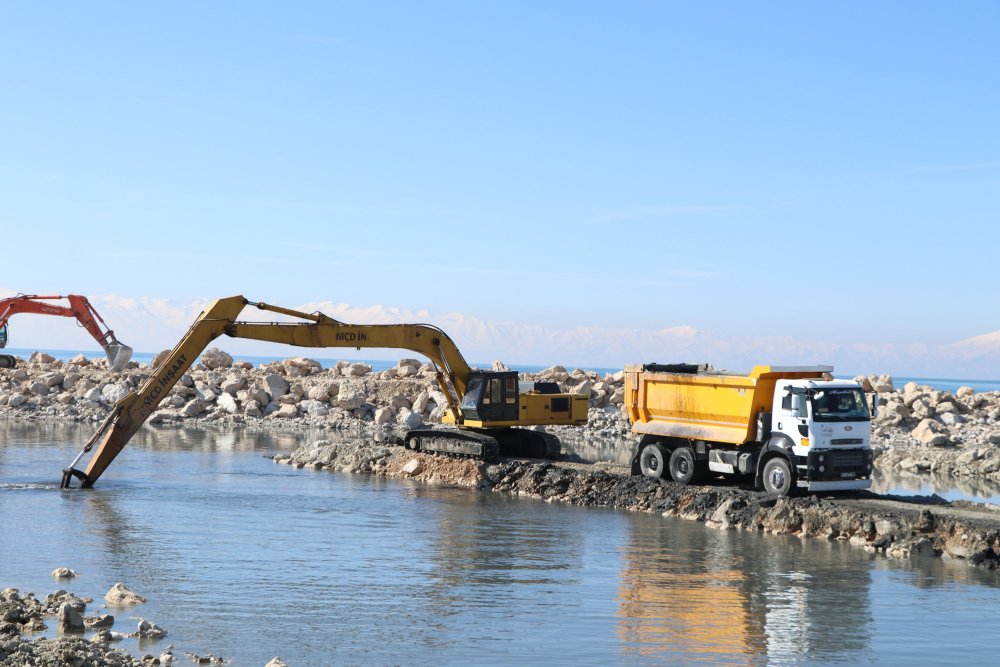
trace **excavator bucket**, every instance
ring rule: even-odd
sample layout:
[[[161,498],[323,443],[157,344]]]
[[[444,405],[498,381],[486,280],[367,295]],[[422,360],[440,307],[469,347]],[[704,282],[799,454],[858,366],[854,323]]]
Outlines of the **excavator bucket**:
[[[110,344],[106,347],[106,352],[111,370],[118,371],[123,370],[132,357],[133,349],[126,345],[116,343]]]

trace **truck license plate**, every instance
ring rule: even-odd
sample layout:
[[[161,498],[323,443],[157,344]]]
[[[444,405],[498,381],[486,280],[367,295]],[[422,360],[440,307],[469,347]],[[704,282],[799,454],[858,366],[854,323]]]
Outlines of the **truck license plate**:
[[[840,474],[841,478],[854,478],[856,475],[856,473],[846,472],[844,472]]]

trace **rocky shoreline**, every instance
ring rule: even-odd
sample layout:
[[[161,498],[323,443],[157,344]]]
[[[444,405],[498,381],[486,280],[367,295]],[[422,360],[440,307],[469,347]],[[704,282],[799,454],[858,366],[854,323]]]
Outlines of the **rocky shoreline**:
[[[951,504],[937,497],[881,496],[866,492],[825,497],[778,498],[736,486],[702,487],[681,486],[666,480],[630,476],[622,465],[589,465],[513,459],[494,464],[430,455],[380,443],[320,441],[274,459],[275,463],[304,468],[407,478],[429,483],[461,486],[554,502],[646,512],[699,521],[713,528],[736,529],[844,541],[890,558],[941,557],[992,570],[1000,566],[1000,507],[958,501]]]
[[[0,667],[58,667],[70,665],[76,667],[167,667],[180,661],[173,645],[168,645],[157,655],[147,653],[138,659],[123,649],[112,647],[113,643],[132,637],[154,643],[166,637],[167,632],[152,621],[140,617],[133,633],[116,632],[111,629],[115,624],[114,616],[106,613],[85,617],[88,606],[95,600],[59,589],[39,600],[32,592],[22,593],[17,588],[5,588],[0,593]],[[105,606],[116,613],[146,602],[145,598],[133,592],[120,583],[116,583],[104,596]],[[229,661],[211,654],[203,655],[187,652],[182,655],[195,665],[224,665]],[[63,567],[52,572],[53,579],[66,580],[76,577],[74,570]],[[34,636],[49,629],[50,622],[60,634],[56,639]],[[264,667],[288,667],[277,656]],[[84,635],[89,630],[94,632],[89,639]]]
[[[149,419],[151,424],[185,424],[289,430],[322,429],[368,433],[392,432],[439,422],[447,404],[432,367],[415,359],[402,359],[393,367],[377,373],[366,363],[342,361],[327,369],[313,359],[296,357],[255,367],[245,362],[235,362],[228,353],[215,348],[205,351],[197,365],[186,372]],[[978,393],[964,386],[953,394],[910,382],[896,390],[890,376],[856,377],[869,392],[878,393],[879,410],[872,431],[878,469],[1000,480],[1000,391]],[[97,423],[104,419],[115,402],[139,386],[166,352],[149,364],[130,363],[122,372],[109,371],[105,358],[90,359],[80,355],[66,363],[38,351],[12,369],[0,369],[0,419]],[[623,372],[604,374],[555,366],[537,373],[522,374],[525,379],[557,382],[563,390],[587,395],[591,404],[586,427],[552,427],[548,429],[569,440],[605,441],[617,444],[617,460],[627,457],[635,441],[623,410],[624,392]]]

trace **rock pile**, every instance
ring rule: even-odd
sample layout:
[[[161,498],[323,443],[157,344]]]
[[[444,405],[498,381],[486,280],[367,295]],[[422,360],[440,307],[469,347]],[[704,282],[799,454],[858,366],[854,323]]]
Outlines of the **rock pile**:
[[[169,648],[158,656],[146,654],[139,660],[122,650],[109,648],[109,643],[131,637],[153,642],[166,636],[166,631],[154,622],[140,618],[135,632],[126,634],[109,630],[116,621],[112,615],[84,616],[88,604],[93,602],[93,598],[79,597],[64,590],[58,590],[39,600],[31,593],[22,594],[15,588],[7,588],[0,592],[0,666],[9,667],[52,665],[75,665],[81,667],[149,667],[172,664],[173,654]],[[146,601],[120,584],[116,584],[104,597],[109,604],[139,604]],[[43,618],[54,619],[62,636],[56,640],[23,637],[46,631],[48,627]],[[88,641],[82,636],[88,628],[96,631]]]
[[[893,469],[909,472],[933,472],[956,477],[973,476],[1000,479],[1000,391],[976,392],[969,386],[959,387],[955,393],[934,390],[928,386],[910,382],[895,391],[890,378],[857,378],[867,389],[878,392],[878,411],[873,430],[873,445],[877,453],[877,467],[884,469]]]
[[[341,361],[329,369],[312,359],[298,357],[254,367],[245,362],[234,362],[229,354],[215,348],[205,351],[196,367],[183,375],[150,417],[150,423],[183,422],[218,422],[222,424],[275,424],[283,422],[338,429],[411,427],[440,422],[448,401],[438,385],[432,365],[413,359],[401,359],[394,367],[376,373],[368,363]],[[37,352],[15,369],[0,369],[0,417],[101,422],[117,401],[140,386],[167,354],[161,352],[150,365],[132,362],[121,373],[110,372],[104,359],[91,360],[81,355],[65,363]],[[623,373],[605,376],[579,369],[572,372],[557,366],[526,377],[559,382],[563,389],[589,395],[594,433],[627,432],[627,423],[621,414]]]

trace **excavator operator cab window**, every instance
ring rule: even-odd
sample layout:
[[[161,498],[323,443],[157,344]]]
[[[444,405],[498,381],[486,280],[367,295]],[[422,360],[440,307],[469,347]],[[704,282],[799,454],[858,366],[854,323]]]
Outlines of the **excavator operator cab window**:
[[[8,330],[6,322],[3,326],[0,326],[0,348],[5,348],[8,340]]]
[[[462,404],[463,415],[467,418],[485,421],[516,421],[518,417],[518,381],[516,372],[487,372],[470,377]]]

